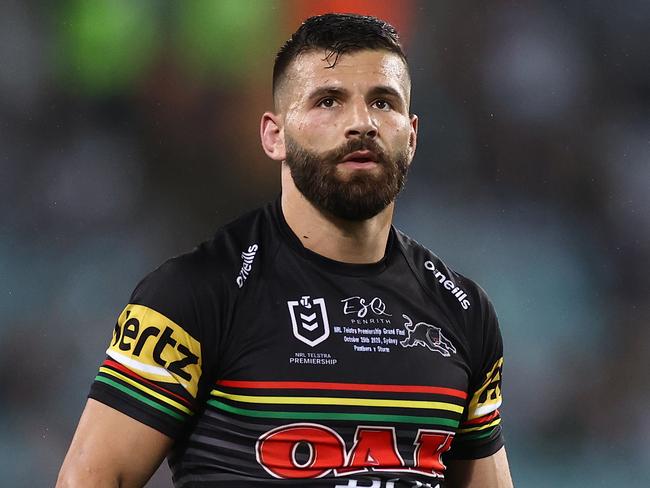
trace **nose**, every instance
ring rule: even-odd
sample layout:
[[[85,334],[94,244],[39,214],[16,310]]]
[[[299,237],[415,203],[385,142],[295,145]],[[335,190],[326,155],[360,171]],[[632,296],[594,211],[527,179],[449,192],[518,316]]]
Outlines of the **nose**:
[[[366,103],[364,102],[355,103],[350,105],[350,112],[348,124],[345,131],[346,138],[363,138],[367,137],[371,138],[375,138],[378,132],[376,123],[373,119]]]

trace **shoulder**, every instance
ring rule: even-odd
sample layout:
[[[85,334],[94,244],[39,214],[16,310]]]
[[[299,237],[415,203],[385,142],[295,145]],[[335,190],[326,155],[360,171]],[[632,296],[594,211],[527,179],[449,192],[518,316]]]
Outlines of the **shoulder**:
[[[456,271],[449,266],[440,258],[418,242],[398,231],[400,247],[413,272],[435,302],[442,305],[448,316],[453,318],[469,348],[471,370],[479,375],[498,361],[502,355],[502,343],[497,316],[493,305],[484,289],[471,279]]]
[[[247,213],[219,228],[211,238],[199,244],[192,250],[169,259],[153,272],[164,277],[179,281],[188,280],[194,282],[213,279],[222,279],[240,266],[242,253],[256,252],[263,246],[267,247],[273,240],[269,234],[272,229],[267,207],[263,207]]]
[[[465,315],[474,315],[477,311],[482,315],[486,308],[491,308],[491,303],[484,289],[471,279],[457,271],[447,264],[438,256],[426,247],[397,229],[396,234],[400,249],[413,272],[418,278],[426,289],[450,304],[451,309],[458,309]]]
[[[237,291],[243,279],[240,272],[253,255],[273,241],[269,234],[272,227],[268,214],[268,209],[264,207],[246,214],[218,229],[212,238],[201,243],[192,250],[168,259],[139,282],[132,295],[131,303],[141,304],[155,309],[167,316],[178,315],[180,309],[199,311],[208,303],[222,302],[226,296]]]

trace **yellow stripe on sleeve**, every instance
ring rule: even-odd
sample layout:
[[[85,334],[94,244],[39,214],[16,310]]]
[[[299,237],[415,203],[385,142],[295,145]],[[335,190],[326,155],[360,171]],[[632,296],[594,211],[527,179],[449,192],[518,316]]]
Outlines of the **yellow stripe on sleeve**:
[[[159,393],[117,372],[105,367],[100,367],[98,371],[115,377],[160,400],[190,415],[194,414],[188,408],[175,401],[170,399]]]

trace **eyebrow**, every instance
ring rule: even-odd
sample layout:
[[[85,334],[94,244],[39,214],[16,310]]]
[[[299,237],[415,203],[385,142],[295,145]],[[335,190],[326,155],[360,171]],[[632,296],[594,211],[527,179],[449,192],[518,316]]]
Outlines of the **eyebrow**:
[[[398,99],[403,100],[404,98],[403,94],[394,88],[390,86],[386,85],[380,85],[372,88],[369,93],[370,96],[376,96],[381,95],[393,97]]]
[[[348,95],[348,90],[344,88],[336,86],[323,86],[315,89],[307,96],[311,100],[331,96],[339,97]],[[386,96],[397,99],[405,103],[405,97],[399,90],[387,85],[379,85],[371,88],[368,94],[369,97]]]
[[[312,100],[321,98],[329,96],[334,96],[338,97],[343,96],[348,94],[348,90],[340,87],[334,86],[323,86],[315,89],[308,95],[308,99]]]

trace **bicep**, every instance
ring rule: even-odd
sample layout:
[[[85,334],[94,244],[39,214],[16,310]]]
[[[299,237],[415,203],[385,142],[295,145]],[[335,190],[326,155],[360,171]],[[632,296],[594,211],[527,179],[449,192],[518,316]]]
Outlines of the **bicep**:
[[[445,476],[450,488],[512,488],[513,485],[511,477],[505,447],[503,447],[492,455],[484,458],[471,460],[449,460]]]
[[[144,485],[161,463],[174,442],[171,438],[144,424],[139,422],[120,412],[93,399],[89,399],[81,418],[60,472],[57,487],[93,486],[140,487]]]

